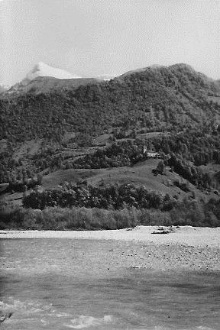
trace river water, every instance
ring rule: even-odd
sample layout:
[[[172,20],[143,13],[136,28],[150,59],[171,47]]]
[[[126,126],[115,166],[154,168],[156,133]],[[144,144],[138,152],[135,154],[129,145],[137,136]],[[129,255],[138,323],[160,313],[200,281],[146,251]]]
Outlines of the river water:
[[[111,258],[110,253],[115,249],[126,248],[126,242],[64,239],[41,239],[1,239],[1,259],[2,269],[1,273],[0,308],[4,313],[13,312],[12,317],[1,324],[1,329],[20,330],[37,330],[46,329],[50,330],[77,329],[109,329],[184,330],[188,329],[195,330],[220,330],[220,277],[218,273],[204,272],[197,272],[157,271],[127,267],[117,261],[117,257]]]

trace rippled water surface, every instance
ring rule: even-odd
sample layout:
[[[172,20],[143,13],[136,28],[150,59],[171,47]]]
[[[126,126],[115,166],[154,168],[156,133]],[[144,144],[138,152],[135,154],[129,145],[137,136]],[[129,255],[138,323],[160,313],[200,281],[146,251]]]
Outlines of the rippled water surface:
[[[116,265],[111,269],[107,268],[106,258],[108,258],[108,252],[115,248],[115,243],[119,249],[119,243],[111,241],[101,241],[58,239],[21,239],[17,240],[1,240],[1,262],[4,268],[1,274],[1,297],[0,308],[4,313],[13,312],[13,316],[2,324],[1,329],[19,330],[46,329],[140,329],[158,330],[167,329],[195,329],[206,330],[211,329],[220,330],[220,275],[215,273],[171,272],[158,272],[141,269],[124,268],[119,262],[117,267],[117,257],[112,261]]]

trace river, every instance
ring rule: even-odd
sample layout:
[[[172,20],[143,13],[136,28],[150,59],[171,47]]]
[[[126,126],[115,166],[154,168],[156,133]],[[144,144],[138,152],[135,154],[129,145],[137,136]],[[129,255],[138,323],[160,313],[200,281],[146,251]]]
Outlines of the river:
[[[9,330],[37,330],[46,329],[50,330],[77,329],[116,329],[177,330],[220,330],[220,277],[218,273],[210,272],[180,271],[158,271],[124,266],[116,257],[112,258],[112,268],[107,259],[111,258],[111,251],[125,248],[132,242],[102,241],[96,240],[34,238],[30,239],[1,239],[1,266],[0,308],[4,313],[13,312],[11,318],[2,323],[1,329]]]

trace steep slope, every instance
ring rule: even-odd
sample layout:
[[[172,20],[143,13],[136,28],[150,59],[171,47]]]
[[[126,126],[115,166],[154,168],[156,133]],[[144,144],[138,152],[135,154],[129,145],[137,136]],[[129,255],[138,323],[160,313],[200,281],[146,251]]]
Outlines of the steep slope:
[[[30,91],[35,92],[40,92],[44,91],[46,92],[51,89],[52,89],[55,84],[61,80],[67,80],[82,79],[79,76],[70,74],[69,72],[50,66],[42,62],[40,62],[34,66],[32,70],[28,73],[24,79],[20,82],[11,87],[8,94],[14,94],[25,93]],[[61,89],[62,84],[57,83]]]
[[[82,132],[91,135],[100,134],[113,127],[123,127],[123,129],[144,128],[153,130],[168,129],[181,129],[185,126],[198,125],[212,121],[220,117],[220,87],[216,82],[197,72],[185,64],[178,64],[168,67],[151,67],[122,75],[108,82],[97,82],[66,89],[59,88],[44,92],[36,95],[30,92],[25,94],[7,98],[0,100],[1,114],[0,128],[1,138],[6,138],[15,141],[21,141],[34,138],[46,138],[60,141],[65,132]]]
[[[22,94],[29,93],[35,94],[46,93],[71,89],[75,89],[81,85],[85,85],[98,82],[104,80],[110,80],[105,77],[101,78],[83,78],[79,76],[70,74],[69,72],[56,68],[50,66],[40,61],[26,76],[22,81],[16,84],[9,89],[8,94],[13,97],[17,97]]]
[[[61,79],[50,77],[38,76],[40,77],[37,77],[32,80],[17,84],[10,89],[9,94],[11,94],[11,96],[19,96],[19,95],[28,93],[37,94],[44,93],[44,94],[53,92],[58,91],[75,89],[81,85],[85,85],[97,82],[101,81],[100,80],[92,78],[77,78]]]
[[[73,75],[66,71],[56,68],[50,66],[42,62],[39,62],[39,63],[35,65],[33,69],[28,73],[26,77],[23,81],[24,82],[25,80],[28,81],[32,80],[38,77],[53,77],[59,79],[67,79],[82,78],[76,75]]]

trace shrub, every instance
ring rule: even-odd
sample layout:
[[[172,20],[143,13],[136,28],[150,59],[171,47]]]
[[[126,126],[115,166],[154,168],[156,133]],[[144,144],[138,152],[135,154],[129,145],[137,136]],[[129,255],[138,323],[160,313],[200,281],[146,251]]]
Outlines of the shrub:
[[[139,225],[161,225],[163,226],[178,225],[205,226],[214,227],[220,226],[220,201],[211,200],[207,203],[199,203],[195,200],[186,200],[181,201],[176,201],[174,206],[170,212],[158,209],[138,209],[134,207],[129,207],[124,204],[124,208],[116,210],[112,208],[108,209],[79,207],[67,208],[62,208],[57,206],[51,207],[47,207],[43,210],[37,209],[28,209],[20,207],[12,208],[2,208],[0,212],[1,221],[0,222],[0,229],[16,229],[61,230],[98,230],[102,229],[111,230],[132,227]],[[165,201],[170,204],[170,199],[166,195]]]

